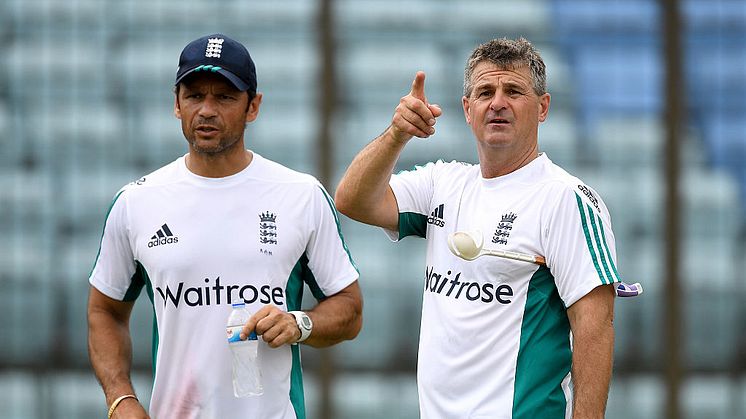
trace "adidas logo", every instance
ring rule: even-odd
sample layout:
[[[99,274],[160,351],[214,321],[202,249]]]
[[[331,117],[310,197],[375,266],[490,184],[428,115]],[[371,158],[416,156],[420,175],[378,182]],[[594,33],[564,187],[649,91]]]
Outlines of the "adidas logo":
[[[444,227],[445,223],[443,216],[444,208],[444,204],[440,204],[439,206],[435,208],[427,219],[427,224],[432,224],[439,227]]]
[[[153,235],[148,243],[148,247],[151,248],[157,246],[169,244],[173,244],[178,242],[178,237],[174,235],[167,225],[168,224],[163,224],[159,230]]]

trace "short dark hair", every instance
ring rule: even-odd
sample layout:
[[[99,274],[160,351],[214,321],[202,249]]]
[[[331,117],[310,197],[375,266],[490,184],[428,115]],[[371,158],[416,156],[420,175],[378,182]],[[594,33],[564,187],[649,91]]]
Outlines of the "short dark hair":
[[[517,68],[525,65],[529,68],[532,78],[533,90],[539,96],[546,94],[546,72],[545,65],[539,53],[529,41],[521,37],[515,40],[504,38],[494,39],[478,46],[472,53],[467,61],[464,73],[464,80],[463,93],[467,98],[471,93],[473,86],[471,78],[474,70],[478,64],[484,61],[488,61],[502,68],[509,69]]]

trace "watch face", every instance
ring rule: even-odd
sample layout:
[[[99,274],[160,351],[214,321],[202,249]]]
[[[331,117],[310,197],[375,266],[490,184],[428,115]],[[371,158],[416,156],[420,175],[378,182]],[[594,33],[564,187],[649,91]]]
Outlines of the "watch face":
[[[309,317],[305,316],[303,316],[302,319],[302,323],[304,328],[308,329],[311,328],[311,321]]]

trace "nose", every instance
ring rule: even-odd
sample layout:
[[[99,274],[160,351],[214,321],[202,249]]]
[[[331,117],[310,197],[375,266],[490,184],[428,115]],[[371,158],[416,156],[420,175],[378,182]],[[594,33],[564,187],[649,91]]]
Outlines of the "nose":
[[[217,104],[215,98],[211,95],[207,95],[203,100],[200,105],[199,112],[199,116],[205,118],[209,118],[213,117],[217,115]]]
[[[489,106],[491,111],[497,112],[505,108],[506,106],[505,96],[501,91],[497,91],[492,98]]]

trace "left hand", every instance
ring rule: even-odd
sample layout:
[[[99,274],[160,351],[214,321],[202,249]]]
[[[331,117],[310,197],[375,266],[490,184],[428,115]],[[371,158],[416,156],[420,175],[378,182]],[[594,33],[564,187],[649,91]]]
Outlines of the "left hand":
[[[270,347],[275,348],[279,347],[285,344],[291,344],[297,342],[301,335],[299,328],[293,315],[273,305],[267,305],[252,315],[241,331],[240,338],[244,341],[252,330],[266,342]]]

